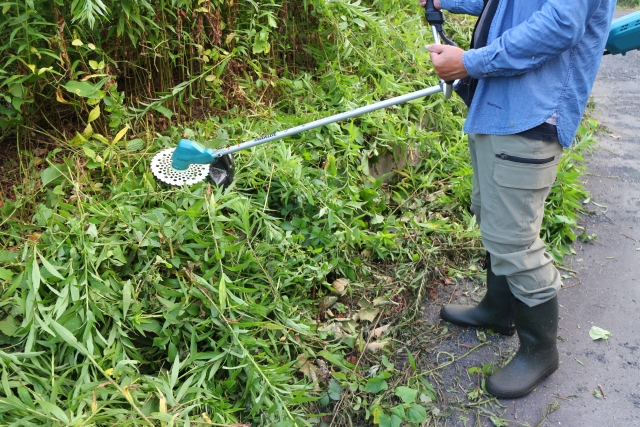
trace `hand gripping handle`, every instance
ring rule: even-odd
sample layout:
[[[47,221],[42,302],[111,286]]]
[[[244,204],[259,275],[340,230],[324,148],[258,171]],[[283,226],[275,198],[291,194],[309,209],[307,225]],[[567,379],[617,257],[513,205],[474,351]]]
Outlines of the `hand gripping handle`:
[[[432,28],[432,32],[434,39],[434,44],[441,44],[441,40],[444,40],[446,44],[456,46],[456,44],[445,36],[443,30],[443,25],[445,21],[444,15],[442,11],[435,8],[434,0],[427,0],[425,7],[425,18]],[[454,82],[450,81],[444,82],[442,79],[440,82],[445,98],[451,98],[453,90],[452,86]]]

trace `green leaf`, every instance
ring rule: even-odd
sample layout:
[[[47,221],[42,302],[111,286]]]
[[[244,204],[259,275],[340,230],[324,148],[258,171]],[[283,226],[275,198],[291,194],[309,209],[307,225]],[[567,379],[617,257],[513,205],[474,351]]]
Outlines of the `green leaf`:
[[[415,402],[418,394],[418,390],[403,386],[399,386],[394,390],[394,394],[401,399],[403,403],[407,404]]]
[[[495,427],[509,427],[509,424],[503,419],[492,416],[490,419],[492,423]]]
[[[68,91],[77,95],[81,97],[91,97],[97,93],[98,88],[92,84],[88,82],[83,82],[75,81],[71,80],[66,83],[64,87]]]
[[[596,326],[592,326],[589,332],[591,338],[594,340],[602,339],[607,340],[612,336],[612,333],[601,328]]]
[[[72,333],[54,320],[49,318],[49,323],[53,328],[58,336],[64,340],[68,344],[76,349],[85,355],[89,353],[86,348],[80,343]]]
[[[176,356],[174,360],[171,372],[170,383],[170,388],[174,388],[177,383],[179,377],[180,363],[179,356]]]
[[[7,269],[0,267],[0,280],[10,281],[13,277],[13,272]]]
[[[365,386],[364,391],[370,393],[376,394],[381,391],[388,389],[388,385],[385,379],[379,377],[375,377],[368,380]]]
[[[370,221],[372,225],[374,225],[379,224],[384,222],[385,218],[384,216],[376,214]]]
[[[160,113],[164,116],[169,119],[171,119],[173,115],[173,112],[167,108],[160,105],[156,105],[158,106],[153,106],[152,109]]]
[[[400,427],[402,423],[402,419],[400,418],[396,415],[391,415],[391,416],[384,414],[386,415],[380,415],[379,418],[379,426],[382,427]]]
[[[262,39],[257,38],[254,42],[252,49],[253,54],[266,53],[270,52],[270,47],[267,41]]]
[[[99,235],[98,232],[97,228],[95,224],[89,224],[85,232],[85,234],[96,239],[97,239]]]
[[[51,264],[38,252],[39,257],[41,262],[42,262],[44,268],[53,276],[61,280],[64,280],[64,278],[58,271],[56,267]]]
[[[139,151],[145,147],[145,141],[140,138],[136,138],[131,140],[126,143],[126,147],[129,152],[134,152]]]
[[[218,292],[219,290],[219,298],[220,310],[224,312],[226,309],[227,296],[226,285],[225,276],[223,273],[220,278]]]
[[[128,280],[124,283],[122,295],[123,295],[123,317],[126,317],[128,311],[132,300],[133,287],[131,282],[132,281]]]
[[[96,105],[96,107],[90,111],[88,118],[88,123],[90,123],[94,121],[99,118],[101,113],[100,106],[98,105]]]
[[[390,408],[390,412],[395,415],[402,419],[406,419],[406,415],[405,410],[403,405],[397,405],[397,406]]]
[[[40,175],[43,186],[55,186],[61,184],[64,176],[60,170],[60,168],[64,166],[55,164],[50,166],[41,172]]]
[[[12,316],[7,316],[4,320],[0,321],[0,331],[4,334],[9,337],[13,337],[19,328],[21,324]]]
[[[341,356],[343,355],[338,355],[333,353],[326,350],[321,351],[317,354],[322,357],[332,364],[340,367],[343,368],[345,367],[343,358]]]
[[[335,381],[331,380],[329,383],[329,387],[328,392],[329,396],[332,400],[337,401],[341,399],[343,391],[343,389],[341,385]]]
[[[67,416],[62,409],[55,405],[46,401],[40,400],[36,401],[42,408],[46,412],[52,415],[59,420],[68,425],[69,421]]]
[[[414,423],[422,423],[427,421],[427,413],[425,408],[417,404],[413,404],[408,407],[406,411],[407,415],[407,420]]]
[[[37,293],[39,289],[41,280],[40,269],[37,261],[34,257],[31,261],[32,263],[31,275],[33,292]]]
[[[407,353],[408,361],[413,371],[416,371],[417,369],[417,365],[415,361],[415,359],[409,349],[406,349]]]

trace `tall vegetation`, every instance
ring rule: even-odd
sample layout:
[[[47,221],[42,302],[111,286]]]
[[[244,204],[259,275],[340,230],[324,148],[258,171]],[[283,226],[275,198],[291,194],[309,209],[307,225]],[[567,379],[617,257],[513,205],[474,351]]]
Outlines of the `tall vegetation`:
[[[0,122],[5,138],[0,144],[50,137],[56,144],[36,162],[34,153],[22,152],[25,170],[34,166],[37,178],[27,175],[0,207],[0,367],[0,425],[181,425],[347,425],[421,423],[438,416],[435,370],[393,338],[392,327],[420,318],[421,302],[439,280],[463,277],[480,253],[479,232],[467,210],[471,175],[462,127],[464,109],[459,101],[438,96],[409,103],[237,154],[237,178],[229,188],[214,188],[205,182],[188,188],[168,188],[156,182],[148,169],[151,155],[185,135],[211,146],[232,144],[388,97],[436,85],[423,45],[431,38],[414,1],[375,0],[366,6],[359,1],[107,0],[1,1]],[[575,153],[567,153],[558,183],[554,187],[545,229],[559,259],[573,230],[580,196]],[[387,182],[373,175],[370,166],[385,150],[418,159]],[[463,45],[469,38],[470,24],[460,17],[447,30]],[[395,369],[394,358],[401,357],[407,369]],[[589,129],[583,129],[583,144],[589,141]]]
[[[5,103],[0,111],[0,126],[4,131],[18,129],[21,124],[36,124],[44,127],[43,118],[55,126],[81,116],[86,121],[91,110],[98,105],[106,112],[103,124],[116,131],[133,118],[141,119],[144,111],[155,110],[171,118],[174,111],[192,117],[195,109],[214,108],[226,111],[236,104],[252,104],[276,78],[304,66],[311,68],[314,59],[304,49],[318,47],[319,20],[314,17],[325,7],[324,2],[226,1],[163,0],[151,2],[144,0],[104,1],[98,0],[40,1],[3,1],[0,28],[3,43],[0,47],[0,86]]]

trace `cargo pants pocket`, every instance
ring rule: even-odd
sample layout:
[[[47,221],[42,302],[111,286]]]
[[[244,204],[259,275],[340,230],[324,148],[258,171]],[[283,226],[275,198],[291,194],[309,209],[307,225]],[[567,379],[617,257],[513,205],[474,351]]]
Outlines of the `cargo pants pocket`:
[[[493,231],[507,234],[505,241],[518,244],[524,244],[531,243],[538,237],[544,213],[544,204],[556,177],[560,155],[540,158],[514,156],[506,153],[495,154],[494,162],[493,179],[495,186],[493,190],[496,213],[494,217]]]

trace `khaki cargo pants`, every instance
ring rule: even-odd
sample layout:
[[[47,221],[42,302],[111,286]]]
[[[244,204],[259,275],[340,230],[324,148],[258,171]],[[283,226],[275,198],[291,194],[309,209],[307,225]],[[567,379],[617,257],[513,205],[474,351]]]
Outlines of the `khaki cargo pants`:
[[[474,173],[471,210],[480,226],[483,244],[491,257],[492,270],[497,275],[505,275],[514,296],[532,308],[553,298],[561,286],[561,278],[540,236],[545,200],[555,179],[562,150],[560,143],[534,140],[515,135],[496,135],[470,134],[468,139]]]

